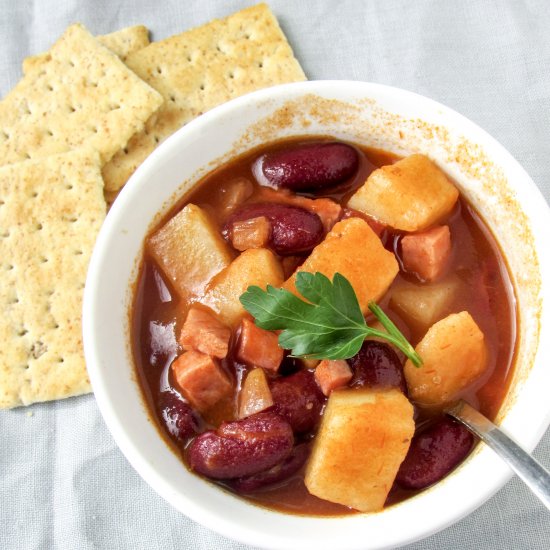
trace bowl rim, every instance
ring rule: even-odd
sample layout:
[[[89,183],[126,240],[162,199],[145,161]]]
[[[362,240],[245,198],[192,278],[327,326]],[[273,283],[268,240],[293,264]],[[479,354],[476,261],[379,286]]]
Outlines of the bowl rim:
[[[158,472],[154,463],[146,457],[126,430],[123,416],[112,400],[97,336],[100,294],[104,288],[100,283],[101,273],[109,259],[108,253],[127,212],[127,205],[150,184],[153,173],[176,152],[213,125],[236,112],[269,100],[281,100],[305,94],[321,94],[340,89],[353,90],[364,96],[390,96],[413,102],[418,110],[427,107],[441,112],[451,121],[468,130],[498,153],[499,159],[512,164],[523,176],[538,208],[537,216],[548,215],[550,210],[539,189],[508,151],[486,132],[455,111],[435,101],[412,92],[384,85],[359,81],[329,80],[285,84],[253,92],[218,106],[190,122],[162,143],[143,163],[132,176],[112,207],[99,233],[89,266],[84,294],[83,313],[83,331],[86,362],[96,399],[103,417],[117,444],[131,464],[153,489],[180,511],[194,520],[228,537],[244,543],[269,548],[333,548],[336,539],[327,540],[327,529],[320,529],[320,522],[342,522],[347,530],[367,529],[368,519],[355,516],[328,518],[294,516],[265,510],[248,504],[257,510],[256,519],[274,515],[284,516],[284,523],[295,531],[289,538],[286,534],[267,534],[256,526],[238,524],[213,511],[207,504],[176,494],[167,479]],[[406,535],[386,524],[389,534],[386,540],[374,540],[375,548],[388,548],[400,544],[410,543],[440,530],[464,517],[497,492],[513,474],[485,448],[475,456],[489,469],[491,483],[466,502],[459,502],[446,517],[427,529],[423,526],[407,531]],[[527,449],[532,450],[550,424],[550,409],[540,416],[538,422],[531,425],[532,430],[516,437]],[[544,303],[548,305],[549,261],[545,260],[543,277]],[[347,537],[341,548],[364,548],[364,540]],[[544,339],[543,334],[550,336],[548,317],[546,312],[541,320],[541,345]],[[457,475],[446,484],[459,493]],[[427,490],[424,494],[433,496],[434,491]],[[371,515],[381,518],[384,513]],[[230,502],[223,498],[223,506]]]

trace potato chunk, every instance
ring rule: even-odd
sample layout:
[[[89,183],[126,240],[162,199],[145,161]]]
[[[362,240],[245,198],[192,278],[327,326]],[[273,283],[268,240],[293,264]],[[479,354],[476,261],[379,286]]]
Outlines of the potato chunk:
[[[331,392],[305,473],[305,484],[310,493],[320,498],[354,508],[363,512],[374,512],[382,509],[400,466],[406,455],[414,432],[413,407],[401,391],[394,389],[386,390],[364,389],[342,389]]]
[[[273,405],[273,400],[265,372],[262,368],[254,368],[246,376],[239,395],[239,401],[238,418],[244,418],[262,411]]]
[[[450,312],[450,308],[460,290],[462,282],[455,276],[449,276],[439,282],[426,285],[415,284],[402,281],[391,289],[391,305],[410,322],[414,323],[421,332],[426,332],[430,326],[441,319]]]
[[[250,285],[255,285],[265,288],[269,283],[273,286],[281,286],[283,279],[283,273],[279,262],[273,253],[267,249],[259,248],[257,249],[249,249],[243,252],[226,268],[214,278],[203,296],[199,301],[217,313],[223,322],[233,327],[237,325],[245,313],[244,309],[239,299]]]
[[[479,377],[486,367],[487,361],[487,350],[484,335],[468,312],[464,311],[457,314],[451,314],[433,325],[415,348],[425,364],[418,368],[413,365],[410,360],[405,364],[404,371],[410,397],[420,404],[436,406],[442,405],[458,397],[459,392]]]
[[[335,273],[339,272],[349,280],[356,293],[361,310],[365,313],[368,309],[368,304],[371,300],[376,301],[385,293],[394,279],[399,269],[394,255],[384,248],[380,240],[369,226],[367,222],[360,218],[350,218],[337,223],[322,242],[314,248],[310,255],[297,271],[320,272],[332,279]],[[282,287],[292,292],[297,293],[295,286],[296,271],[284,284]]]
[[[172,284],[181,298],[187,300],[202,294],[210,280],[223,269],[229,265],[232,259],[232,255],[229,248],[216,227],[201,208],[193,204],[188,204],[175,216],[149,238],[146,244],[147,249]]]
[[[394,164],[385,166],[372,172],[366,181],[349,200],[348,206],[375,218],[379,221],[396,229],[407,231],[421,231],[435,223],[452,209],[458,197],[458,191],[441,170],[425,155],[414,154]]]

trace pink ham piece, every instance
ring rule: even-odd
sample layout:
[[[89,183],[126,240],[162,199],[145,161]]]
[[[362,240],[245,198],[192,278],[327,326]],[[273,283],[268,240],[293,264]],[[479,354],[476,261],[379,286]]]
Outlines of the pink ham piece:
[[[179,344],[186,350],[193,350],[201,352],[207,355],[221,359],[227,356],[231,332],[230,328],[225,325],[212,314],[205,310],[197,307],[192,307],[189,311],[179,337]]]
[[[232,382],[217,360],[201,352],[192,350],[183,353],[172,363],[171,368],[178,386],[184,396],[194,408],[201,412],[206,411],[222,399],[232,393],[233,389]]]
[[[278,337],[275,333],[259,328],[250,319],[244,318],[241,324],[241,332],[238,346],[236,356],[238,360],[252,367],[260,367],[271,372],[277,372],[283,358],[284,350],[278,346]]]
[[[317,383],[325,396],[329,396],[332,391],[348,384],[351,379],[353,374],[349,366],[345,360],[322,360],[316,368],[314,376]]]
[[[423,281],[429,282],[433,281],[442,275],[448,262],[451,251],[451,240],[449,227],[445,225],[443,226],[437,226],[425,231],[405,236],[401,241],[403,266],[407,271],[416,273]]]

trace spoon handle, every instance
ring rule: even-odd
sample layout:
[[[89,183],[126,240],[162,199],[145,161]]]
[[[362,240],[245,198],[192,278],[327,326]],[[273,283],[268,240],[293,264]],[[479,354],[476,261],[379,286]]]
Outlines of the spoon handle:
[[[500,456],[527,485],[550,511],[550,473],[538,462],[483,415],[464,401],[460,401],[457,405],[445,412],[457,419],[489,446]]]

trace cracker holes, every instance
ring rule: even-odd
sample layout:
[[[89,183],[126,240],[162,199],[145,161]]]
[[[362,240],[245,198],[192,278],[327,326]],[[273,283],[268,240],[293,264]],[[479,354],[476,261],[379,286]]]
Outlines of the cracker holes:
[[[98,132],[99,131],[97,126],[93,125],[89,127],[89,130],[93,133],[97,134]]]
[[[54,133],[50,130],[48,130],[50,129],[46,130],[46,134],[51,137],[53,137]]]
[[[14,269],[14,265],[12,264],[6,264],[6,271],[12,271]]]
[[[117,110],[121,108],[121,105],[119,103],[115,103],[110,105],[110,110],[112,111]]]
[[[77,250],[75,250],[74,253],[75,256],[79,256],[83,255],[83,251],[79,249]]]
[[[129,150],[128,147],[124,147],[126,148],[123,148],[123,151],[125,155],[128,155],[129,154]]]
[[[76,66],[74,62],[71,60],[69,60],[69,66],[74,68]]]
[[[49,259],[47,257],[43,256],[41,257],[40,258],[40,263],[45,264],[49,262]]]
[[[58,363],[64,363],[64,361],[65,361],[63,357],[60,357],[57,359]]]
[[[175,103],[176,102],[176,98],[175,95],[170,95],[170,98],[169,98],[171,102]]]
[[[264,63],[263,60],[260,60],[257,64],[260,69],[264,67]]]
[[[28,335],[28,330],[24,327],[17,332],[17,336],[22,337],[24,337],[27,333]]]
[[[4,130],[2,130],[1,133],[1,135],[4,140],[8,140],[10,139],[10,135]]]
[[[156,70],[157,74],[161,75],[163,72],[163,71],[162,67],[157,67]]]
[[[160,141],[160,138],[158,136],[154,136],[154,140],[157,145]]]
[[[205,85],[203,82],[199,87],[200,90],[203,91],[205,90]]]
[[[10,236],[10,231],[6,229],[7,230],[3,230],[0,234],[0,238],[9,238]]]
[[[69,106],[69,113],[73,113],[76,112],[77,109],[73,106],[71,106],[73,105]]]
[[[51,92],[55,91],[54,90],[54,87],[49,83],[47,84],[46,85],[46,89]]]
[[[38,231],[42,231],[43,228],[43,224],[42,223],[38,223],[35,228],[37,232]]]
[[[190,64],[192,62],[192,58],[191,55],[188,54],[187,56],[187,60]]]
[[[31,159],[31,155],[27,152],[26,152],[24,153],[23,154],[23,158],[27,160]]]
[[[76,223],[78,221],[78,217],[76,216],[75,216],[68,218],[68,221],[71,223]]]
[[[69,184],[71,183],[67,184],[65,188],[68,190],[72,190],[74,188],[73,184]]]
[[[230,79],[234,79],[235,75],[233,71],[230,71],[228,74],[228,76]]]

